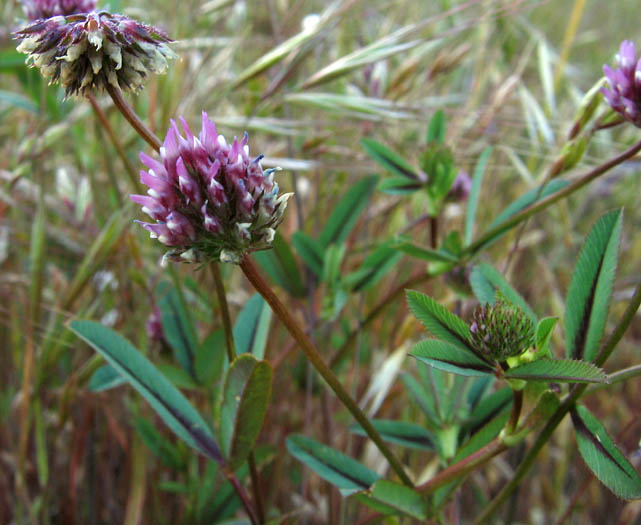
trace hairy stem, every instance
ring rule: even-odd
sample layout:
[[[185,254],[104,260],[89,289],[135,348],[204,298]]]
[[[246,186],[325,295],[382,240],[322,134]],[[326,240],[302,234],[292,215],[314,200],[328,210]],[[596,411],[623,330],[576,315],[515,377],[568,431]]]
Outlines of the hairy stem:
[[[221,273],[219,263],[213,262],[210,267],[214,282],[217,299],[220,307],[225,337],[227,354],[230,365],[236,357],[236,350],[233,335],[233,330],[225,291]]]
[[[320,354],[308,337],[260,274],[249,257],[245,257],[240,261],[240,266],[247,278],[268,303],[273,311],[286,327],[292,336],[298,343],[309,361],[324,379],[340,400],[365,431],[386,458],[393,469],[406,486],[414,486],[399,461],[383,441],[366,416],[347,392],[329,367],[323,360]]]
[[[124,164],[125,170],[131,182],[133,190],[137,192],[142,192],[140,184],[138,180],[136,171],[126,154],[125,150],[121,142],[118,138],[106,115],[98,103],[93,94],[89,93],[87,97],[99,122],[106,132],[116,151]]]
[[[118,109],[131,125],[134,129],[151,147],[157,151],[159,151],[162,144],[160,140],[139,117],[134,110],[124,98],[121,91],[107,83],[107,91]]]

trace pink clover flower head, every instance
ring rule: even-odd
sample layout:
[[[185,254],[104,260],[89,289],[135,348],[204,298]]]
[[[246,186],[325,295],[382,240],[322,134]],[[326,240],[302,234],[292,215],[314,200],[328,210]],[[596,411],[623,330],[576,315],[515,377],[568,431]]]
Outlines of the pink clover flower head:
[[[59,82],[66,91],[67,96],[88,91],[103,90],[108,86],[122,90],[139,92],[150,73],[163,73],[168,65],[167,60],[177,57],[168,45],[172,40],[156,28],[140,23],[122,15],[112,14],[105,11],[93,12],[41,19],[15,32],[14,37],[21,41],[16,50],[29,55],[27,61],[39,69],[43,76],[52,83]]]
[[[201,131],[197,136],[192,133],[185,120],[181,118],[182,132],[173,120],[160,150],[160,160],[141,153],[140,157],[148,171],[141,171],[141,182],[149,188],[146,195],[132,195],[131,199],[142,206],[142,210],[156,222],[140,223],[149,232],[151,237],[172,248],[164,257],[169,260],[187,262],[203,262],[215,260],[238,263],[246,253],[270,248],[277,228],[281,221],[291,193],[278,195],[279,187],[274,181],[274,169],[263,170],[261,163],[262,155],[252,159],[249,154],[248,135],[229,143],[217,131],[215,125],[203,111]]]
[[[23,0],[22,3],[25,14],[29,21],[34,21],[61,15],[65,16],[82,13],[87,13],[94,10],[96,6],[96,0]]]
[[[609,84],[609,88],[603,88],[601,91],[609,105],[624,118],[641,128],[641,59],[637,60],[634,43],[626,40],[621,43],[620,50],[616,57],[618,68],[614,69],[607,64],[602,67]]]
[[[448,194],[448,198],[453,201],[463,201],[467,199],[471,191],[473,181],[465,171],[459,171],[450,190]]]

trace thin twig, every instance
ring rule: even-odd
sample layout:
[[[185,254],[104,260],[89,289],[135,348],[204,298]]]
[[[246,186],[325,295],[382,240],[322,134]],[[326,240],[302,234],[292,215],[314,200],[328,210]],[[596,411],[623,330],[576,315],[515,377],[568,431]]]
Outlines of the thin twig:
[[[134,110],[124,98],[121,91],[108,84],[107,85],[107,92],[111,97],[115,105],[139,135],[142,138],[155,150],[159,151],[162,144],[160,140],[139,117]]]
[[[128,158],[123,146],[117,136],[106,115],[98,103],[93,94],[89,93],[87,97],[99,122],[106,132],[122,161],[126,172],[131,182],[133,190],[141,193],[142,189],[138,180],[136,171]]]
[[[274,292],[260,274],[249,257],[245,257],[240,261],[240,266],[245,275],[255,288],[263,297],[271,307],[276,316],[281,320],[291,334],[297,341],[308,359],[368,435],[386,458],[392,468],[406,486],[414,487],[399,461],[384,442],[367,417],[350,396],[316,349],[313,344]]]

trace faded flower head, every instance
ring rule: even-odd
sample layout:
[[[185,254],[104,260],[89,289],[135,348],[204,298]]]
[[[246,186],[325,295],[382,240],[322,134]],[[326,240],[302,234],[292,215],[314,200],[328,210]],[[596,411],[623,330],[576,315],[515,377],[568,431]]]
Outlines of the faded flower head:
[[[177,57],[167,44],[172,41],[158,29],[135,21],[124,16],[101,11],[88,13],[54,17],[40,20],[14,33],[15,38],[22,40],[16,50],[29,55],[28,59],[52,83],[59,81],[69,95],[104,89],[109,85],[117,89],[135,91],[143,87],[147,74],[165,72],[168,59]]]
[[[479,352],[499,362],[504,362],[507,358],[519,355],[530,347],[533,340],[535,329],[533,321],[518,307],[501,297],[493,306],[488,303],[475,309],[470,327],[471,338],[474,345]]]
[[[60,15],[70,15],[82,13],[87,13],[94,10],[96,5],[96,0],[23,0],[22,3],[25,14],[30,21],[47,18]]]
[[[140,223],[152,236],[173,249],[164,256],[173,261],[195,261],[220,260],[226,262],[238,262],[248,252],[270,248],[275,234],[275,229],[281,221],[290,193],[278,196],[278,186],[273,179],[275,169],[263,170],[260,162],[263,155],[250,160],[247,133],[240,141],[235,138],[230,146],[223,136],[217,134],[216,126],[203,111],[202,128],[198,136],[193,135],[184,119],[180,118],[184,132],[184,138],[173,120],[160,152],[160,161],[141,153],[141,159],[149,171],[141,171],[141,182],[148,186],[148,195],[132,195],[130,199],[143,206],[142,211],[157,222]]]
[[[621,43],[620,50],[616,57],[618,69],[613,69],[607,64],[603,66],[603,70],[611,88],[605,88],[601,90],[609,105],[623,117],[641,128],[641,59],[637,61],[634,43],[626,40]]]

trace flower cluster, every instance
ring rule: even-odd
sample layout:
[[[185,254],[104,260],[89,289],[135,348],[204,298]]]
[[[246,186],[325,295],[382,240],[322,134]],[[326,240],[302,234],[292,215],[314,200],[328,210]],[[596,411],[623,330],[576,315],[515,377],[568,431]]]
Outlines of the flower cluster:
[[[459,171],[453,183],[447,196],[449,200],[456,201],[463,201],[468,198],[472,188],[473,181],[465,171]]]
[[[535,329],[533,321],[518,307],[501,298],[494,305],[486,304],[475,309],[470,327],[471,338],[474,345],[479,352],[499,362],[503,362],[510,357],[519,355],[531,346],[534,336]]]
[[[96,5],[96,0],[23,0],[23,9],[27,18],[31,21],[62,15],[69,15],[83,13],[87,13],[94,10]]]
[[[197,137],[192,134],[184,119],[180,118],[184,131],[184,138],[173,120],[160,151],[160,161],[141,152],[141,159],[149,171],[141,171],[141,182],[148,186],[148,195],[132,195],[130,199],[143,206],[142,211],[154,219],[156,223],[141,223],[150,233],[151,237],[174,249],[164,256],[175,261],[197,261],[220,260],[226,262],[238,262],[248,252],[269,248],[291,193],[278,196],[278,186],[273,179],[274,169],[263,171],[261,164],[262,155],[250,160],[246,133],[242,140],[235,139],[230,146],[223,136],[218,134],[214,123],[202,112],[202,129]]]
[[[634,42],[625,41],[621,43],[620,50],[616,57],[619,69],[612,69],[608,64],[604,65],[603,70],[611,88],[603,88],[602,92],[609,105],[623,117],[641,128],[641,59],[637,61]]]
[[[16,32],[14,36],[22,41],[16,49],[27,54],[32,62],[51,83],[59,81],[68,95],[82,93],[96,89],[105,89],[109,84],[117,89],[136,91],[140,89],[149,73],[163,73],[167,67],[167,59],[176,57],[175,53],[166,44],[172,41],[160,30],[120,15],[94,11],[89,13],[66,16],[56,16],[38,21]]]

